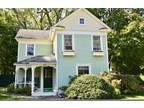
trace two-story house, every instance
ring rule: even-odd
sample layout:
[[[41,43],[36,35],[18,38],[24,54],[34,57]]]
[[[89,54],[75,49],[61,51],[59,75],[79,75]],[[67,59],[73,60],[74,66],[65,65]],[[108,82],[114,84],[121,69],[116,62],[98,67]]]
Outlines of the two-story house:
[[[112,30],[105,24],[97,18],[86,9],[78,9],[70,15],[65,18],[56,24],[49,30],[34,30],[20,29],[16,35],[16,39],[18,43],[18,52],[17,63],[15,63],[16,67],[15,82],[16,87],[20,86],[24,86],[31,85],[32,96],[42,96],[55,95],[58,90],[58,88],[62,86],[67,85],[70,79],[69,76],[88,74],[96,74],[102,71],[109,71],[108,60],[108,52],[107,37],[107,33]]]

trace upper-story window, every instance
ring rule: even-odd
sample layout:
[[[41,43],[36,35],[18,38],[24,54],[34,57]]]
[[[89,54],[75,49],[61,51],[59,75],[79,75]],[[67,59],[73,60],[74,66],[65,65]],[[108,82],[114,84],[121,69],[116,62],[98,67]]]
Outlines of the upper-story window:
[[[34,54],[34,44],[27,44],[27,56],[33,56]]]
[[[69,50],[73,50],[73,44],[72,35],[64,35],[64,49],[65,51]]]
[[[84,18],[80,18],[80,24],[85,24],[85,22]]]
[[[93,50],[94,52],[98,52],[102,51],[101,41],[101,37],[99,36],[93,36]]]

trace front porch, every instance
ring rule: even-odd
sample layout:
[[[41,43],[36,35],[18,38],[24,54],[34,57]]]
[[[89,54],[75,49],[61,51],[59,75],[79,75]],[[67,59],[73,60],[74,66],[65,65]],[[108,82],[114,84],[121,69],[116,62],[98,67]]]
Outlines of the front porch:
[[[15,87],[27,87],[25,86],[31,87],[31,95],[34,96],[51,96],[56,95],[57,88],[56,81],[56,65],[55,63],[34,62],[36,63],[32,62],[33,63],[29,62],[27,63],[23,62],[25,63],[20,62],[22,63],[17,63],[16,66],[15,83]]]

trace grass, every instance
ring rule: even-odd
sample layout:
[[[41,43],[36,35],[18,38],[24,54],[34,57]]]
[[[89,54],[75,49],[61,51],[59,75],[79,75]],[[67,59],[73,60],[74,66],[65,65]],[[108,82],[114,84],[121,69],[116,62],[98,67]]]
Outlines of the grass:
[[[5,94],[0,94],[0,100],[15,100],[24,99],[17,96],[13,96]]]
[[[30,98],[31,97],[21,95],[17,95],[9,94],[7,92],[7,88],[5,87],[0,87],[0,100],[26,100]]]
[[[144,94],[139,94],[137,95],[125,95],[121,97],[123,97],[122,100],[144,100]]]
[[[140,77],[144,82],[144,75],[141,74]]]

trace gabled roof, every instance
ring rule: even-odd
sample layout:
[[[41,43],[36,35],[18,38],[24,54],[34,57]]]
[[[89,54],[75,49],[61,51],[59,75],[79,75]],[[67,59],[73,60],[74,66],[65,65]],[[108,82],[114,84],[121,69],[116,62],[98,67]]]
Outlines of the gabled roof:
[[[17,34],[16,37],[17,38],[31,39],[48,39],[49,35],[49,32],[51,31],[47,30],[34,30],[24,29],[20,29]]]
[[[56,63],[56,59],[54,55],[48,56],[42,56],[38,55],[40,56],[36,56],[26,59],[22,60],[14,64],[17,64],[15,65],[20,64],[55,64]]]
[[[87,14],[97,22],[98,22],[105,27],[102,28],[105,29],[111,30],[111,28],[104,23],[95,16],[90,12],[86,9],[85,8],[81,8],[77,10],[73,12],[73,13],[66,17],[62,20],[55,24],[54,27],[56,27],[60,26],[71,17],[81,11],[83,11]]]

